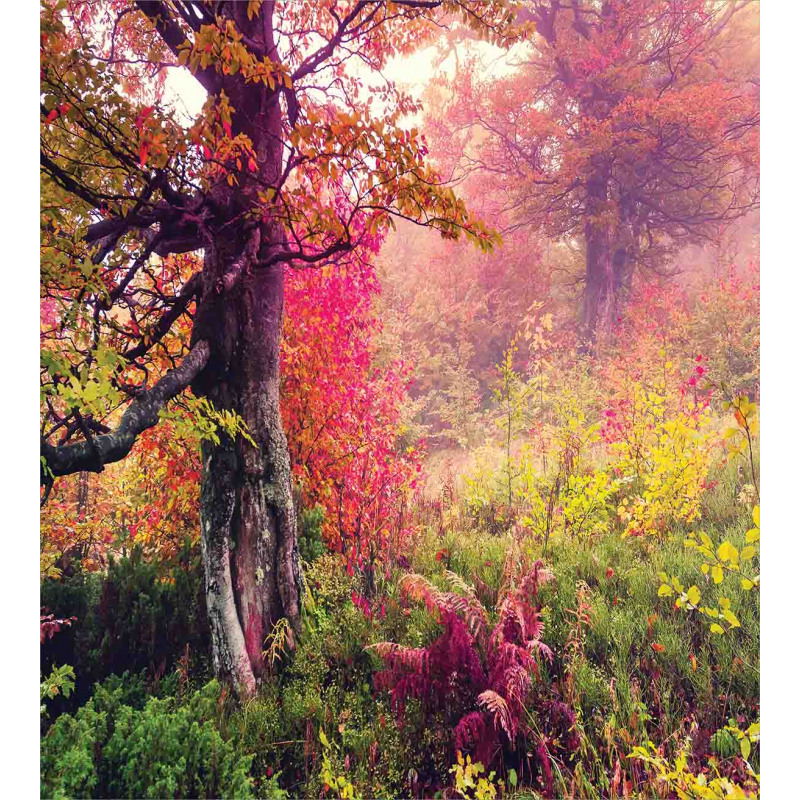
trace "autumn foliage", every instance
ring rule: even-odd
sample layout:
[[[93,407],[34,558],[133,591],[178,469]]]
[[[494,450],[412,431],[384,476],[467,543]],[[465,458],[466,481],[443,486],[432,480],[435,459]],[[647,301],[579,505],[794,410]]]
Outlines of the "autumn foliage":
[[[267,797],[625,798],[757,798],[760,790],[760,345],[758,4],[704,0],[274,0],[42,0],[40,43],[40,500],[42,785],[60,794],[235,795]],[[176,97],[185,78],[199,96]]]

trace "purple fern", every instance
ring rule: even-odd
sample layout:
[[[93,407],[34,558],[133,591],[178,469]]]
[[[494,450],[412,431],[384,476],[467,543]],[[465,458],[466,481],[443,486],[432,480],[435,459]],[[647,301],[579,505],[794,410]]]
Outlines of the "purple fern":
[[[391,693],[391,704],[401,723],[409,700],[417,700],[424,714],[443,714],[452,727],[452,744],[454,751],[468,752],[488,766],[502,749],[515,750],[520,733],[531,733],[524,728],[525,710],[535,681],[539,676],[539,659],[552,659],[552,652],[540,640],[543,630],[537,598],[539,585],[550,578],[541,561],[537,562],[500,601],[498,623],[490,631],[488,617],[473,588],[452,572],[445,573],[454,591],[442,591],[421,575],[409,574],[402,579],[401,588],[404,598],[422,603],[441,625],[441,634],[426,648],[407,648],[386,642],[371,647],[384,662],[384,668],[375,675],[375,687]],[[547,746],[541,741],[536,753],[541,759],[541,750]],[[541,765],[542,773],[547,774],[549,762]]]

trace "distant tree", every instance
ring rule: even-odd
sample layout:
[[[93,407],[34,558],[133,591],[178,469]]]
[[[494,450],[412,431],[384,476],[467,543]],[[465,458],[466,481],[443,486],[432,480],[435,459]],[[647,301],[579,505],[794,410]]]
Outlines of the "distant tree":
[[[662,270],[667,257],[681,246],[713,237],[725,226],[757,207],[759,196],[758,165],[759,99],[758,61],[746,43],[757,31],[757,5],[745,0],[724,3],[706,0],[526,0],[518,17],[534,24],[536,33],[517,61],[518,68],[511,76],[485,80],[463,63],[451,85],[449,105],[438,115],[455,148],[460,147],[460,176],[479,170],[491,177],[514,219],[510,226],[523,226],[556,239],[581,241],[585,256],[582,326],[585,339],[593,343],[598,331],[607,332],[618,315],[620,299],[638,265]]]

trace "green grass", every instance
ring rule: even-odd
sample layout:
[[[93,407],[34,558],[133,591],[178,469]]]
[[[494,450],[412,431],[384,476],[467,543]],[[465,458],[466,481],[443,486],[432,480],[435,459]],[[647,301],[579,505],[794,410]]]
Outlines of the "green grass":
[[[542,558],[554,577],[538,594],[545,626],[543,640],[554,652],[553,664],[542,663],[537,697],[561,698],[574,709],[581,746],[573,759],[550,756],[555,796],[608,797],[615,770],[621,768],[639,793],[653,789],[644,766],[627,758],[634,747],[652,740],[670,758],[687,738],[694,752],[690,766],[697,771],[706,764],[709,738],[733,717],[744,728],[759,718],[759,591],[745,592],[733,575],[717,586],[700,571],[701,556],[683,544],[689,530],[704,530],[717,545],[726,538],[741,550],[751,519],[749,507],[736,501],[743,479],[734,463],[715,474],[716,484],[704,497],[702,520],[690,528],[677,526],[664,537],[622,539],[618,529],[586,543],[553,536],[546,555],[532,538],[515,539],[511,532],[495,535],[479,529],[466,512],[424,522],[409,551],[409,569],[450,590],[445,570],[451,570],[473,585],[491,616],[496,614],[497,601],[519,561]],[[450,784],[451,731],[442,719],[426,716],[411,702],[401,726],[391,708],[388,695],[375,690],[374,677],[382,662],[367,648],[380,640],[416,647],[428,645],[440,634],[438,625],[421,604],[403,602],[399,582],[407,570],[396,565],[388,575],[380,570],[369,619],[351,600],[352,593],[367,594],[364,578],[348,575],[340,558],[330,555],[316,559],[306,572],[310,594],[304,607],[305,627],[294,651],[282,654],[282,664],[257,699],[240,708],[229,695],[218,729],[241,755],[252,756],[250,772],[258,797],[318,796],[322,794],[320,729],[333,744],[328,754],[333,772],[346,777],[363,797],[431,796]],[[660,571],[701,589],[704,605],[715,606],[723,595],[729,598],[742,626],[721,636],[710,633],[711,621],[695,611],[674,608],[674,597],[658,597]],[[530,740],[497,769],[504,779],[512,762],[521,775],[517,797],[539,798],[520,764],[536,745]],[[577,636],[575,612],[581,599],[591,609],[589,622]],[[534,730],[542,727],[535,701],[527,708],[527,721]],[[726,759],[723,769],[736,770],[735,759]],[[758,771],[758,747],[749,760]]]

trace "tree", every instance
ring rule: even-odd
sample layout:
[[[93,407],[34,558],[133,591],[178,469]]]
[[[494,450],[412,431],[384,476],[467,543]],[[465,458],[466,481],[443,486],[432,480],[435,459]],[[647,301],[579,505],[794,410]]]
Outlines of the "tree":
[[[513,14],[501,3],[452,0],[358,0],[322,2],[127,0],[49,0],[42,7],[41,76],[42,258],[42,482],[47,488],[57,476],[97,470],[126,456],[141,433],[157,424],[167,404],[190,387],[182,402],[212,425],[202,444],[201,535],[215,668],[248,697],[264,673],[263,641],[281,616],[299,631],[301,576],[296,541],[290,460],[279,407],[279,368],[285,267],[336,265],[401,216],[455,239],[463,233],[482,248],[491,248],[497,236],[475,219],[428,164],[418,131],[401,127],[402,117],[418,106],[388,81],[369,87],[362,76],[422,42],[434,27],[459,20],[497,41],[511,41]],[[163,98],[168,68],[188,69],[209,96],[201,112],[186,128]]]
[[[619,302],[637,267],[662,268],[667,256],[681,246],[715,237],[722,227],[748,213],[758,202],[758,63],[740,43],[757,21],[757,8],[747,1],[723,3],[700,0],[528,0],[519,17],[536,24],[536,36],[518,58],[514,74],[494,80],[481,80],[465,67],[453,79],[451,106],[439,117],[448,123],[452,147],[461,146],[461,177],[477,170],[494,177],[517,226],[525,226],[556,239],[581,241],[585,265],[582,322],[584,339],[593,342],[598,332],[607,333],[618,316]]]

